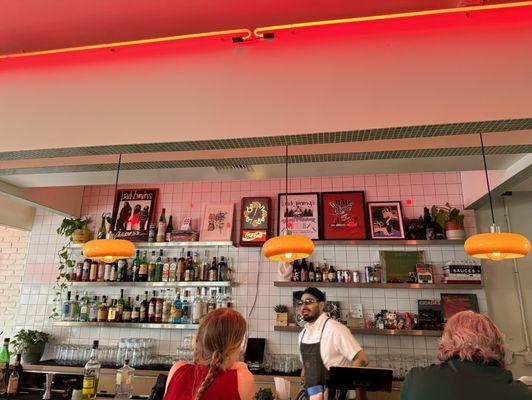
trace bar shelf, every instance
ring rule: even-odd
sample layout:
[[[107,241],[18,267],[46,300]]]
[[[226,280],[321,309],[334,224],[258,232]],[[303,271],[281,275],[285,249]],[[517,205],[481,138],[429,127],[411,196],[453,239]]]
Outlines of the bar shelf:
[[[350,328],[350,332],[357,334],[379,335],[396,336],[417,336],[440,337],[443,331],[433,330],[402,330],[386,329],[364,328]],[[289,332],[300,332],[303,328],[299,326],[274,326],[274,331]]]
[[[314,244],[319,246],[334,245],[367,246],[445,246],[462,245],[465,243],[465,239],[451,240],[420,240],[398,239],[370,239],[368,240],[313,240]]]
[[[140,323],[118,322],[88,322],[66,321],[54,321],[53,324],[54,326],[65,327],[100,327],[123,328],[157,329],[162,329],[193,330],[197,330],[200,324],[182,324],[160,323]]]
[[[138,242],[134,243],[136,248],[144,249],[153,248],[177,248],[204,247],[234,247],[234,243],[231,241],[185,241],[183,242]],[[79,249],[83,248],[83,243],[72,243],[69,248],[75,249]]]
[[[187,287],[227,287],[236,286],[236,283],[231,281],[195,281],[187,282],[183,281],[175,282],[130,282],[126,281],[116,282],[82,282],[74,281],[67,284],[72,287],[160,287],[164,288]]]
[[[400,283],[374,283],[352,282],[347,283],[333,282],[303,282],[281,281],[275,281],[273,286],[280,287],[320,287],[343,288],[372,288],[395,289],[472,289],[482,289],[482,284],[447,284],[443,283],[439,284]]]

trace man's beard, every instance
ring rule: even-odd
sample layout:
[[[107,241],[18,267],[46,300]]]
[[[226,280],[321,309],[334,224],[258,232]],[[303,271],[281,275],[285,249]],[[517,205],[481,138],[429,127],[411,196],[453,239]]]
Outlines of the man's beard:
[[[306,322],[310,322],[310,323],[314,322],[318,319],[319,315],[320,314],[311,314],[307,316],[302,315],[302,319]]]

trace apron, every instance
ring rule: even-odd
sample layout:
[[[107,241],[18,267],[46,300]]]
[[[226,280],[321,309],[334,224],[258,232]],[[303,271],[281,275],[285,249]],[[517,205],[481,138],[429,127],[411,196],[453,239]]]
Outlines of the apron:
[[[324,329],[329,319],[329,317],[323,325],[320,335],[319,341],[315,343],[302,343],[307,329],[304,330],[300,344],[300,351],[305,373],[304,379],[306,388],[320,385],[325,387],[328,372],[321,357],[320,349],[321,341]]]

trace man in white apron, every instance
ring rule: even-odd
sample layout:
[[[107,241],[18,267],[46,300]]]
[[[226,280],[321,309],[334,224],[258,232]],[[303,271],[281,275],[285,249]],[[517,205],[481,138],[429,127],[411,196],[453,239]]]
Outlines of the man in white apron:
[[[310,287],[299,293],[298,303],[298,311],[307,323],[299,336],[300,353],[303,364],[303,373],[304,385],[311,400],[320,400],[324,399],[326,379],[331,366],[339,367],[360,366],[367,366],[368,359],[362,348],[346,326],[330,318],[324,313],[325,301],[325,294],[315,287]]]

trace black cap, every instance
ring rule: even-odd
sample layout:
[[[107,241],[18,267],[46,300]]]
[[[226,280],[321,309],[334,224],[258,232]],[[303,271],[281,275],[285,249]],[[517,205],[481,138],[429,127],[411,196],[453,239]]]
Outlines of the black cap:
[[[307,287],[305,290],[296,292],[295,297],[297,300],[301,300],[302,296],[305,294],[309,294],[316,298],[316,300],[320,301],[321,302],[325,301],[325,293],[315,287]]]

